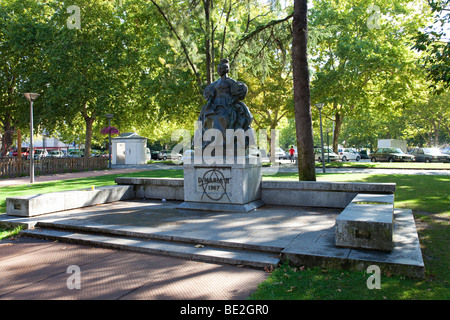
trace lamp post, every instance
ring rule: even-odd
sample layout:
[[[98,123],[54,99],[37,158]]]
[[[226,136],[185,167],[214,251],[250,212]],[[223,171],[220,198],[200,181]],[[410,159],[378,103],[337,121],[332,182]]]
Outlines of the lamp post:
[[[33,103],[40,95],[36,93],[24,93],[25,98],[29,101],[31,105],[30,106],[30,149],[29,153],[30,157],[30,183],[34,183],[34,156],[33,135]]]
[[[328,164],[330,162],[329,153],[329,137],[330,129],[328,128],[326,129],[327,137],[327,156],[328,156],[327,160]]]
[[[113,118],[113,114],[106,114],[107,119],[108,117],[109,139],[109,167],[111,170],[111,161],[112,157],[111,152],[112,152],[111,143],[111,130],[110,132],[111,126],[111,119]]]
[[[320,123],[320,127],[321,145],[321,150],[322,159],[321,157],[322,163],[323,173],[326,173],[325,165],[324,152],[323,137],[322,124],[322,120],[321,111],[324,105],[324,103],[320,103],[315,105],[319,111]]]

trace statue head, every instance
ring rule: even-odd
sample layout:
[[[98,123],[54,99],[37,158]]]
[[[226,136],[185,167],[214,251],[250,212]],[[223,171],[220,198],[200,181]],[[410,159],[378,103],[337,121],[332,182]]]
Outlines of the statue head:
[[[222,76],[226,74],[229,73],[230,69],[229,68],[229,60],[227,59],[221,59],[217,68],[218,73],[221,77]]]

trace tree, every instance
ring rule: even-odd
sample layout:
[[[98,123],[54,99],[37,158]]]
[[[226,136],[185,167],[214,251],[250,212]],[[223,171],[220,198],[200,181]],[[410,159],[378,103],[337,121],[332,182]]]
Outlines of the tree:
[[[413,38],[415,42],[413,48],[425,54],[421,59],[421,62],[428,72],[428,76],[433,82],[432,88],[434,88],[437,92],[441,92],[450,86],[450,39],[446,29],[450,21],[450,0],[428,0],[428,3],[435,15],[434,26],[423,31],[419,31]]]
[[[382,1],[378,2],[379,7],[373,7],[372,2],[364,0],[357,2],[345,1],[314,1],[314,8],[311,13],[312,24],[316,27],[325,23],[325,28],[332,27],[334,31],[332,36],[321,40],[313,51],[313,58],[314,77],[312,81],[312,100],[316,103],[325,103],[323,110],[324,116],[335,122],[333,138],[333,150],[337,151],[339,136],[345,118],[357,116],[364,109],[370,107],[376,108],[377,112],[386,111],[393,112],[404,104],[405,91],[415,90],[411,84],[411,76],[414,76],[416,58],[411,50],[408,36],[413,34],[425,23],[427,16],[420,10],[425,4],[421,2],[416,2],[416,6],[411,6],[408,0]],[[372,19],[375,14],[376,19]]]
[[[410,131],[411,136],[422,136],[427,145],[431,146],[438,147],[440,143],[441,132],[443,131],[448,136],[450,136],[450,110],[449,106],[450,102],[450,94],[449,92],[438,95],[429,94],[425,101],[418,101],[415,103],[407,110],[408,126],[416,129]]]
[[[49,63],[46,70],[49,80],[48,87],[46,91],[46,107],[47,126],[52,127],[63,120],[70,126],[76,115],[81,115],[85,123],[85,155],[90,156],[94,125],[97,119],[107,119],[103,116],[107,113],[116,114],[115,121],[120,121],[133,111],[133,88],[137,86],[140,73],[138,38],[130,32],[125,10],[119,5],[106,0],[95,1],[81,0],[71,1],[71,6],[67,7],[65,2],[52,2],[53,14],[49,23],[54,26],[51,34],[52,40],[47,47],[44,54]],[[72,15],[79,27],[73,28],[70,20]],[[79,9],[79,15],[75,14]]]
[[[14,134],[18,129],[25,133],[29,131],[30,109],[29,103],[23,97],[23,92],[33,92],[42,93],[42,88],[45,88],[45,76],[42,71],[45,62],[40,59],[43,48],[43,44],[50,29],[45,20],[49,13],[49,9],[39,1],[25,0],[5,0],[0,3],[0,123],[2,134],[2,148],[0,152],[1,157],[12,148]],[[35,104],[36,110],[41,110],[41,99]],[[39,124],[39,113],[37,111],[35,125]]]
[[[307,48],[308,40],[308,15],[307,0],[294,0],[293,32],[292,49],[293,80],[294,88],[294,101],[298,156],[298,162],[299,180],[315,181],[314,147],[312,129],[311,105],[310,94],[310,85]]]

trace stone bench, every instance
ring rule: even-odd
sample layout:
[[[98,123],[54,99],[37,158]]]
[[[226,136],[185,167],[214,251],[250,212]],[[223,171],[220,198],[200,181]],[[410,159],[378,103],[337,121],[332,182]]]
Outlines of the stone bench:
[[[261,181],[261,199],[265,204],[272,205],[283,205],[294,206],[344,208],[359,194],[384,194],[389,195],[395,192],[396,183],[367,183],[345,182],[318,182],[296,181]],[[136,198],[145,199],[160,199],[184,201],[184,179],[180,178],[149,178],[127,177],[119,177],[114,180],[119,185],[135,185]]]
[[[73,209],[111,202],[135,198],[134,186],[126,185],[114,185],[112,186],[98,187],[93,190],[89,189],[68,191],[41,194],[25,196],[11,197],[6,199],[6,214],[14,216],[30,217],[49,213]]]
[[[175,200],[184,201],[184,179],[176,178],[145,178],[123,177],[119,177],[114,180],[119,185],[135,185],[135,194],[136,198],[145,199],[158,199]]]
[[[335,236],[336,246],[354,248],[379,250],[384,251],[391,251],[393,247],[394,213],[394,194],[358,194],[337,218],[335,228],[336,232]]]
[[[396,183],[370,183],[348,182],[294,181],[262,181],[261,187],[262,191],[262,199],[266,204],[317,207],[344,208],[359,194],[385,194],[387,195],[395,193]]]

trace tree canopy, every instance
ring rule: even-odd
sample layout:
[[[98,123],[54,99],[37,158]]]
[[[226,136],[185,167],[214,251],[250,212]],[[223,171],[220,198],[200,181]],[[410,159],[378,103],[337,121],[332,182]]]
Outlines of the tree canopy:
[[[193,125],[203,104],[202,90],[217,78],[216,67],[221,57],[231,60],[231,77],[248,84],[249,92],[245,101],[255,118],[253,125],[256,129],[287,128],[281,132],[292,137],[281,141],[296,141],[292,120],[295,116],[295,105],[301,95],[294,99],[294,66],[292,61],[294,1],[180,0],[97,0],[1,0],[0,5],[0,120],[3,156],[14,144],[15,133],[19,130],[26,134],[29,127],[29,104],[23,97],[23,92],[36,92],[41,95],[35,104],[35,132],[47,131],[68,142],[84,143],[87,148],[106,143],[99,131],[108,124],[106,113],[114,114],[112,122],[121,132],[134,131],[154,142],[167,143],[174,129],[184,128],[193,132]],[[307,61],[309,66],[314,137],[318,136],[318,113],[315,104],[324,102],[323,114],[327,127],[334,123],[333,148],[344,141],[353,145],[373,145],[378,137],[399,137],[419,143],[436,144],[446,140],[448,88],[448,44],[444,28],[424,28],[434,23],[448,23],[448,0],[379,0],[375,6],[370,0],[311,0],[308,6]],[[430,113],[416,112],[426,105]],[[433,97],[434,91],[442,94],[441,98]]]

